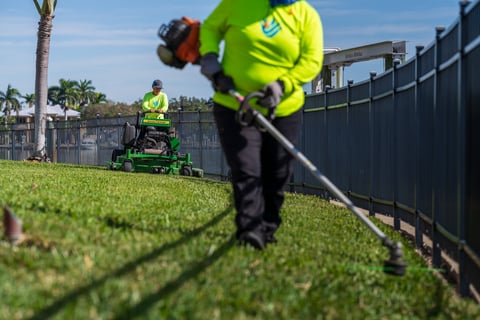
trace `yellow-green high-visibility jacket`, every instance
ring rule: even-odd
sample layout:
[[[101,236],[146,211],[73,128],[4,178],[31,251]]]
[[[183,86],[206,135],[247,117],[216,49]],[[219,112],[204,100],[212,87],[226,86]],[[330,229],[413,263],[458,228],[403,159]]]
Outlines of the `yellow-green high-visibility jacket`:
[[[144,111],[155,110],[160,110],[163,112],[167,112],[168,110],[168,98],[166,94],[167,93],[161,92],[157,94],[159,95],[155,95],[151,92],[147,92],[144,96],[142,102],[142,108]]]
[[[276,111],[278,117],[287,116],[300,109],[304,103],[304,93],[302,85],[310,81],[321,72],[323,60],[323,30],[320,17],[316,10],[306,1],[300,0],[290,5],[281,5],[271,8],[268,0],[222,0],[214,10],[201,25],[200,34],[200,51],[201,55],[208,53],[220,53],[220,43],[224,40],[223,54],[221,63],[225,74],[232,77],[237,91],[243,95],[260,90],[269,83],[279,79],[285,84],[285,94]],[[213,96],[214,101],[234,110],[238,109],[239,103],[230,95],[217,92]],[[260,111],[265,112],[262,107],[254,106]]]

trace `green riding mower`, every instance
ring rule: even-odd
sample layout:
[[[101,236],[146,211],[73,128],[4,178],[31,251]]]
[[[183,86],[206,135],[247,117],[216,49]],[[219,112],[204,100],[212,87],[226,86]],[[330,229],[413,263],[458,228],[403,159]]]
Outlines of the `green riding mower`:
[[[115,170],[122,170],[126,172],[139,172],[161,174],[174,174],[186,176],[190,176],[203,177],[204,171],[199,168],[194,168],[189,153],[179,153],[180,142],[172,125],[167,115],[152,113],[138,113],[136,125],[132,125],[128,122],[124,123],[123,130],[122,141],[123,149],[115,149],[112,153],[112,159],[108,163],[108,169]]]

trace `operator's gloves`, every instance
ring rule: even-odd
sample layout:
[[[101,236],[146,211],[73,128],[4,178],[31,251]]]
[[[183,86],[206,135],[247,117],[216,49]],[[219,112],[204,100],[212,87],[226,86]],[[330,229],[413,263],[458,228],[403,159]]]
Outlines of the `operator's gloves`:
[[[207,77],[212,83],[214,90],[223,93],[227,93],[231,90],[234,90],[235,88],[233,81],[231,77],[224,74],[223,69],[221,65],[218,61],[218,56],[214,53],[208,53],[201,57],[200,61],[201,69],[201,73]]]
[[[269,108],[275,108],[280,102],[284,94],[284,85],[282,81],[281,80],[277,80],[275,81],[270,83],[264,87],[261,91],[264,95],[264,97],[258,100],[258,104],[264,107]]]

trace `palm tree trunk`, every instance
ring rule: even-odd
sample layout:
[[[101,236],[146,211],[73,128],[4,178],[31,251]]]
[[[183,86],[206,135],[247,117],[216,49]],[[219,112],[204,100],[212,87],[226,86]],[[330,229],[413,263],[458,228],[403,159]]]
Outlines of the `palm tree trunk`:
[[[34,157],[43,157],[47,154],[45,148],[46,134],[47,106],[48,82],[48,68],[50,45],[50,39],[54,16],[42,15],[40,19],[37,37],[36,67],[35,90],[35,140]]]

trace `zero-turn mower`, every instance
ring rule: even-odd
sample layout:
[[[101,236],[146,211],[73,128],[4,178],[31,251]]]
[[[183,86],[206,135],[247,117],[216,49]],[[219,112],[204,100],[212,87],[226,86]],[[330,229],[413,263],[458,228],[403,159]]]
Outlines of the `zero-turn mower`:
[[[132,125],[128,122],[124,123],[123,130],[122,141],[123,149],[115,149],[112,153],[112,159],[108,163],[108,169],[115,170],[122,170],[126,172],[139,172],[169,174],[176,174],[186,176],[190,176],[203,177],[204,171],[199,168],[194,168],[189,153],[179,153],[180,142],[172,125],[171,121],[166,114],[150,113],[143,113],[139,112],[137,116],[137,121],[136,125]]]

